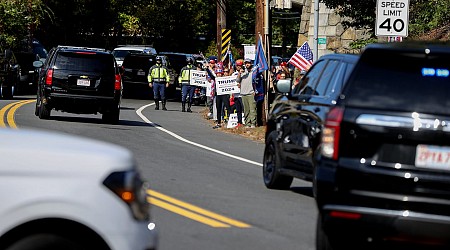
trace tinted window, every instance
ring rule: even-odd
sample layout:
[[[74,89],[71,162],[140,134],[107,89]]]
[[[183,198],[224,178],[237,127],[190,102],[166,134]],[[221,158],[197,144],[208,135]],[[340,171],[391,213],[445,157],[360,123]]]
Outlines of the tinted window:
[[[131,55],[127,55],[125,59],[122,66],[125,68],[140,69],[142,69],[147,70],[156,63],[155,58],[156,60],[156,56],[145,56]]]
[[[426,56],[425,54],[374,50],[367,50],[362,56],[358,65],[350,79],[346,92],[348,104],[362,107],[382,109],[395,109],[401,111],[412,111],[424,113],[431,112],[441,114],[450,114],[450,78],[448,75],[450,68],[449,54],[434,54]]]
[[[332,77],[336,77],[335,72],[336,74],[336,69],[339,64],[339,61],[333,60],[329,60],[329,61],[320,78],[319,83],[316,88],[315,94],[317,95],[324,96],[327,94],[327,89],[331,89],[332,87],[330,83],[333,82],[330,80],[335,79]]]
[[[142,53],[142,51],[136,50],[114,50],[112,53],[114,57],[120,60],[123,60],[126,56],[127,55],[130,53]]]
[[[301,94],[305,94],[309,95],[314,94],[315,88],[319,78],[327,62],[324,59],[323,61],[319,61],[316,63],[314,65],[308,73],[301,79],[301,83],[299,85],[305,86],[301,92]]]
[[[56,57],[54,68],[57,69],[63,70],[84,71],[89,72],[114,73],[114,61],[112,55],[108,54],[86,54],[67,52],[60,52]]]

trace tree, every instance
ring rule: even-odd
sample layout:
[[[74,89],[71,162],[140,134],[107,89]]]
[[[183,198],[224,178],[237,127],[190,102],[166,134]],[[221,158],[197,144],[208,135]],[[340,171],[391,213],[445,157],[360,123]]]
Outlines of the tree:
[[[51,10],[44,4],[42,0],[2,0],[0,3],[0,45],[16,48],[21,46],[23,40],[30,36],[33,30],[37,28],[41,24],[41,20],[46,17],[51,18],[52,14]]]
[[[448,4],[448,0],[416,0],[414,1],[410,1],[410,18],[409,28],[411,36],[414,38],[431,30],[450,23],[450,5]],[[375,23],[376,19],[376,0],[367,0],[363,1],[359,0],[320,0],[329,8],[336,9],[338,14],[348,18],[343,24],[348,27],[364,28],[370,31],[374,34]]]

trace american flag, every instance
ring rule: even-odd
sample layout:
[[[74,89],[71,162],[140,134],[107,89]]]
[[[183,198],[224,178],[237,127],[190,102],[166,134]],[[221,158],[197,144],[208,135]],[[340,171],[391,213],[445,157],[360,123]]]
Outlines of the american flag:
[[[308,44],[308,42],[304,42],[303,44],[297,51],[290,59],[288,62],[296,67],[301,70],[308,70],[313,63],[313,54]]]

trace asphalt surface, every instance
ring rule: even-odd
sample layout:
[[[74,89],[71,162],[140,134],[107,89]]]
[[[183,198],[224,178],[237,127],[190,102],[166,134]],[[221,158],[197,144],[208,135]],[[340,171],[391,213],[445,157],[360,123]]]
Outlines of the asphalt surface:
[[[14,117],[18,128],[37,128],[78,135],[110,142],[123,146],[132,151],[145,178],[149,181],[151,190],[178,200],[183,203],[177,205],[188,212],[179,213],[155,199],[152,208],[152,218],[159,233],[159,249],[298,249],[305,250],[314,249],[315,231],[317,214],[310,183],[296,180],[289,191],[267,190],[263,184],[261,168],[264,144],[241,137],[212,129],[209,123],[202,118],[201,112],[205,106],[193,106],[193,113],[180,113],[180,102],[168,102],[168,111],[154,110],[153,106],[143,107],[152,103],[152,100],[130,99],[123,99],[119,125],[102,124],[101,115],[79,115],[52,111],[50,120],[41,120],[34,115],[34,102],[22,106],[16,110]],[[189,213],[200,214],[204,217],[209,217],[200,208],[238,222],[245,226],[232,225],[229,221],[221,222],[227,227],[215,227],[207,224],[205,219],[195,219]],[[33,99],[35,96],[24,96],[9,100],[0,100],[0,107],[22,99]],[[196,206],[192,208],[184,203]]]

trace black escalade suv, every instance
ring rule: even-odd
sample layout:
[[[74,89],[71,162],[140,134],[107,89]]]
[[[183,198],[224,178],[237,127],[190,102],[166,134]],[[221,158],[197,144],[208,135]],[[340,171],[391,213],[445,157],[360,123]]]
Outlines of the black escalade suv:
[[[397,44],[375,44],[367,46],[363,52],[335,106],[328,113],[322,135],[321,153],[317,165],[315,179],[315,197],[319,212],[317,228],[317,249],[404,249],[450,249],[450,46],[419,43],[401,43]]]
[[[73,113],[82,114],[92,114],[101,113],[103,121],[116,124],[119,120],[121,98],[122,96],[122,82],[119,69],[112,54],[102,49],[65,46],[59,46],[51,50],[45,64],[35,61],[34,66],[41,67],[38,85],[36,108],[35,114],[42,119],[48,119],[52,109]]]
[[[287,87],[285,81],[281,80],[277,83],[276,88],[281,95],[277,96],[272,104],[266,130],[266,144],[264,152],[263,169],[263,179],[267,188],[276,189],[286,189],[290,187],[294,176],[311,182],[315,169],[314,156],[320,143],[320,138],[326,113],[334,104],[340,93],[344,83],[350,74],[358,58],[358,55],[342,54],[329,54],[321,57],[295,87],[291,92],[291,83],[287,80]]]

